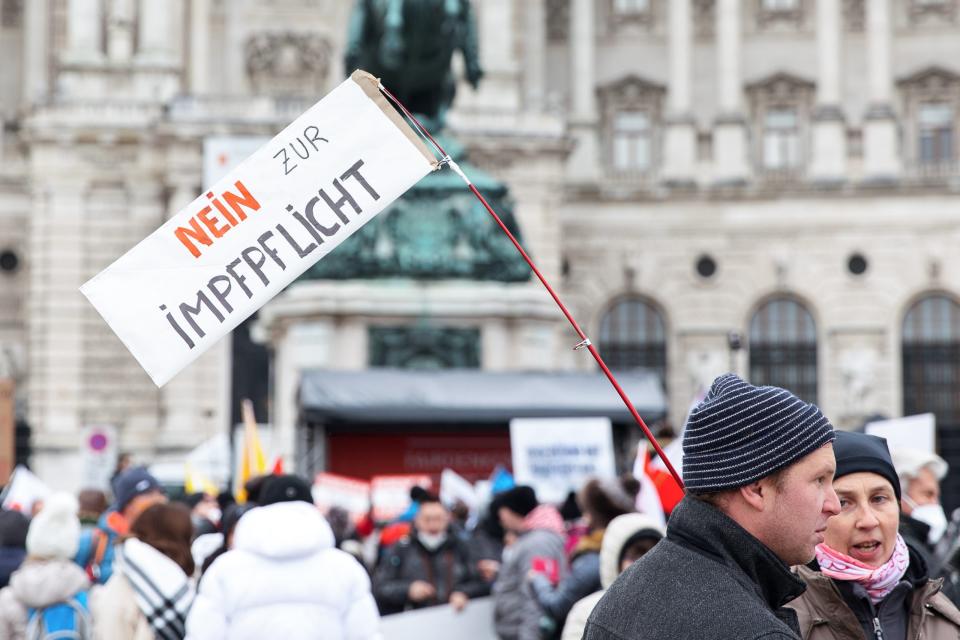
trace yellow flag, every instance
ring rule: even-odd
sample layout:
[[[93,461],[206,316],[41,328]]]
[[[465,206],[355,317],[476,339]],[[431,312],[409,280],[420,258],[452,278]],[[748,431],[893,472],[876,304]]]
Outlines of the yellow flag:
[[[236,475],[237,483],[235,494],[238,504],[244,504],[247,500],[247,494],[244,487],[247,481],[254,477],[262,475],[266,472],[266,458],[259,439],[252,402],[247,399],[242,402],[242,411],[244,426],[244,439],[239,464],[239,471]]]

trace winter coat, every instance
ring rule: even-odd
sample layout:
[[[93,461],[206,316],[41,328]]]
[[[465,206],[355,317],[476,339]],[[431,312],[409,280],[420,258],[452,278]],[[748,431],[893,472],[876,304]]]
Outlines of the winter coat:
[[[434,551],[427,550],[416,536],[416,532],[392,546],[378,565],[373,577],[373,592],[382,615],[400,612],[407,608],[417,608],[447,603],[452,592],[461,592],[471,598],[489,594],[489,586],[481,579],[466,544],[450,529],[446,541]],[[410,602],[407,596],[410,585],[417,580],[428,582],[435,587],[437,594],[435,598],[419,603]]]
[[[555,562],[559,569],[559,578],[563,579],[567,573],[563,537],[554,530],[542,529],[533,529],[524,533],[509,547],[504,550],[500,570],[492,589],[494,601],[494,623],[497,634],[503,640],[538,640],[540,635],[539,627],[542,612],[536,601],[529,592],[527,578],[536,558],[546,559]],[[557,518],[562,523],[558,513]]]
[[[154,640],[154,633],[145,617],[138,606],[132,586],[123,574],[114,574],[104,586],[96,588],[91,592],[90,607],[94,625],[94,640]]]
[[[69,560],[48,560],[28,559],[20,568],[11,575],[9,586],[0,590],[0,640],[18,640],[23,639],[28,619],[28,609],[45,607],[55,603],[68,600],[78,593],[89,589],[90,583],[84,571]]]
[[[803,640],[839,640],[849,638],[878,638],[875,627],[879,627],[883,640],[957,640],[960,636],[960,611],[940,592],[942,580],[929,580],[922,556],[910,547],[910,564],[902,581],[876,606],[872,604],[864,588],[855,582],[833,580],[821,573],[815,562],[796,569],[798,574],[808,585],[807,591],[788,605],[797,612]]]
[[[335,548],[332,530],[315,506],[304,502],[283,502],[249,510],[238,523],[234,532],[233,549],[221,555],[205,574],[187,620],[187,640],[258,640],[264,638],[281,638],[285,640],[329,639],[362,640],[379,638],[379,618],[366,571],[353,557]]]
[[[674,510],[668,525],[667,537],[622,574],[599,602],[588,620],[584,640],[661,640],[666,638],[708,640],[797,640],[799,636],[796,613],[782,606],[803,593],[805,586],[775,554],[733,520],[706,502],[687,496]]]
[[[86,569],[88,564],[92,564],[93,576],[98,584],[105,584],[112,575],[116,541],[119,536],[126,534],[128,526],[122,515],[116,511],[107,511],[100,518],[97,527],[82,531],[80,537],[77,554],[74,560],[80,567]],[[106,536],[104,550],[101,561],[98,565],[94,564],[99,538],[98,531]]]
[[[626,545],[636,534],[644,530],[654,530],[662,534],[662,528],[655,519],[643,514],[636,513],[621,516],[613,520],[605,531],[599,556],[601,585],[604,590],[599,590],[577,601],[567,616],[562,633],[561,640],[581,640],[589,616],[595,606],[617,578],[620,572],[620,560]]]
[[[600,589],[600,546],[604,530],[598,530],[581,538],[574,550],[570,565],[570,574],[555,587],[544,574],[536,574],[531,578],[530,585],[539,604],[545,613],[551,617],[557,626],[562,627],[573,605],[582,598]]]

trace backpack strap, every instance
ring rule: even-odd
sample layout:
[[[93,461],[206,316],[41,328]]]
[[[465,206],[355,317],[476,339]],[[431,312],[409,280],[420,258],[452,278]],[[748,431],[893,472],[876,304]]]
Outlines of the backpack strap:
[[[91,543],[90,547],[92,551],[84,568],[90,581],[93,583],[98,583],[101,573],[100,566],[104,558],[109,541],[109,535],[98,527],[92,530],[91,535]]]

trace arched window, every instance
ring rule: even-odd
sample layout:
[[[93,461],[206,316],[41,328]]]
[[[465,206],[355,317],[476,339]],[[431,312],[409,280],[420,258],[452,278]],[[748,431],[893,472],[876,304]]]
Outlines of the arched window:
[[[666,385],[666,337],[663,318],[655,307],[642,299],[631,297],[617,301],[601,319],[598,348],[605,361],[611,369],[645,368],[656,372]]]
[[[802,304],[790,298],[777,298],[768,301],[759,308],[751,319],[749,337],[749,354],[750,382],[756,385],[772,385],[788,389],[809,402],[817,402],[817,345],[816,326],[812,315]]]
[[[960,464],[960,304],[943,294],[932,294],[921,299],[908,310],[904,318],[902,340],[902,375],[904,416],[932,412],[936,417],[939,452],[949,463],[952,471]],[[941,488],[945,506],[950,510],[960,505],[960,475],[951,473]]]

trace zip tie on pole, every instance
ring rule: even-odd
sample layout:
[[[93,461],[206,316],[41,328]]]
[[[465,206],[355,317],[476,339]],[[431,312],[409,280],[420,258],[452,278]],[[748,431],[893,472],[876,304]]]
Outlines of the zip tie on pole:
[[[685,486],[679,474],[621,386],[603,360],[596,348],[585,334],[557,294],[512,233],[477,188],[466,176],[456,163],[430,133],[405,106],[380,83],[379,88],[413,124],[418,133],[430,142],[442,157],[437,162],[437,168],[447,165],[459,175],[508,238],[548,292],[581,340],[574,350],[588,349],[602,371],[621,398],[629,412],[657,453],[681,490],[685,490]]]

